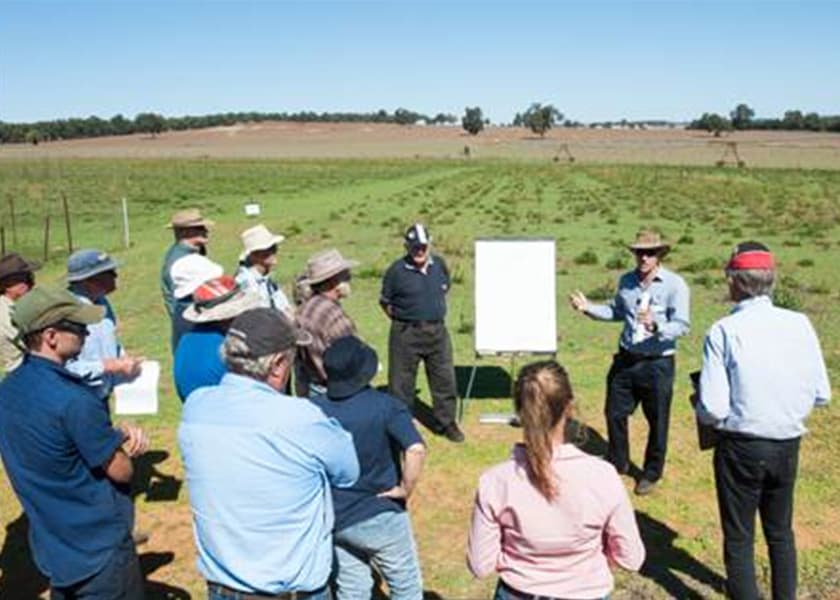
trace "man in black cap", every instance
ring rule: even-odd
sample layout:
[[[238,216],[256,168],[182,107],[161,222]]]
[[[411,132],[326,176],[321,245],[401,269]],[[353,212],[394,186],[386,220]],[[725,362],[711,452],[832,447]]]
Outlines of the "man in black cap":
[[[335,577],[338,600],[370,597],[373,583],[370,564],[375,565],[388,585],[391,597],[406,600],[421,600],[423,596],[422,578],[410,520],[406,511],[406,502],[420,477],[425,457],[425,445],[413,423],[411,414],[400,400],[369,387],[379,368],[377,353],[356,337],[348,336],[337,339],[324,353],[324,366],[327,376],[326,395],[317,396],[311,401],[351,434],[360,465],[360,477],[352,487],[332,489],[335,514]],[[402,469],[394,448],[404,457]]]
[[[406,255],[393,263],[386,272],[383,279],[380,303],[384,311],[392,321],[389,336],[389,388],[391,393],[405,402],[410,408],[414,406],[417,371],[420,360],[424,361],[433,401],[433,409],[438,432],[457,444],[464,441],[464,436],[456,421],[457,390],[453,361],[451,340],[444,321],[446,313],[446,295],[450,287],[450,275],[443,258],[430,252],[431,236],[421,223],[410,226],[405,235]]]
[[[15,302],[22,297],[32,289],[35,281],[34,272],[40,268],[41,264],[35,261],[28,261],[16,253],[10,253],[0,258],[0,369],[7,373],[19,365],[22,358],[22,351],[12,342],[19,333],[11,321]]]
[[[104,313],[102,307],[80,303],[70,292],[39,287],[20,299],[13,320],[27,349],[22,363],[0,383],[0,451],[7,474],[30,522],[30,544],[36,567],[50,579],[51,599],[92,598],[119,598],[125,600],[141,600],[144,596],[143,578],[132,538],[134,511],[129,486],[133,473],[132,457],[145,453],[149,441],[141,429],[129,425],[112,426],[107,406],[80,377],[67,370],[64,365],[80,351],[89,325],[102,320]]]

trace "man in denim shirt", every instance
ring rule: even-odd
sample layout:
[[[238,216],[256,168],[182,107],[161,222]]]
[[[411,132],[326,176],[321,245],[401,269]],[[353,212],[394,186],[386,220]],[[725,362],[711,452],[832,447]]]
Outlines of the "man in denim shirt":
[[[670,249],[657,232],[642,229],[629,247],[636,259],[636,269],[621,276],[615,298],[607,305],[593,304],[578,290],[569,297],[573,308],[596,320],[620,321],[624,324],[615,356],[607,378],[606,414],[609,449],[608,459],[621,474],[628,473],[630,465],[627,420],[640,402],[649,427],[642,474],[635,487],[635,493],[641,495],[651,493],[663,472],[666,455],[670,411],[673,389],[676,340],[689,331],[690,291],[682,277],[661,266],[661,260]]]
[[[800,439],[807,430],[803,423],[813,408],[829,403],[831,390],[818,338],[808,318],[803,314],[774,306],[771,297],[776,274],[775,259],[766,246],[756,242],[745,242],[737,246],[726,268],[730,297],[736,303],[729,315],[717,321],[708,331],[704,345],[699,400],[695,406],[700,421],[718,428],[719,437],[714,456],[715,479],[724,541],[724,556],[729,597],[746,600],[759,599],[754,566],[755,516],[759,512],[767,543],[771,569],[773,599],[792,599],[796,597],[797,576],[795,539],[792,525],[794,489],[796,480]]]

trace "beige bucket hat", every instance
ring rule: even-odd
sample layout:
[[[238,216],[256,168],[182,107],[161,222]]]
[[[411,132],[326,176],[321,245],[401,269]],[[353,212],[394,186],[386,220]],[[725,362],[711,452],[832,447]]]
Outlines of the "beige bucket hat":
[[[315,254],[308,259],[307,264],[304,282],[310,285],[316,284],[324,281],[343,271],[348,270],[359,265],[358,261],[345,259],[337,249],[329,249]]]
[[[284,241],[285,237],[282,235],[272,233],[265,225],[259,224],[242,232],[240,236],[243,246],[243,250],[239,257],[240,261],[244,260],[252,252],[261,250],[265,250]]]

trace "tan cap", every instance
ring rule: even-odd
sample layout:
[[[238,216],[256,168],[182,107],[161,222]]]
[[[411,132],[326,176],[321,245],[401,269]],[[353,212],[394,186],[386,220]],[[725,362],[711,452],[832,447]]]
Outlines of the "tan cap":
[[[206,227],[210,227],[216,224],[212,220],[204,218],[199,209],[192,208],[179,211],[173,214],[169,224],[165,227],[172,229],[179,228]]]

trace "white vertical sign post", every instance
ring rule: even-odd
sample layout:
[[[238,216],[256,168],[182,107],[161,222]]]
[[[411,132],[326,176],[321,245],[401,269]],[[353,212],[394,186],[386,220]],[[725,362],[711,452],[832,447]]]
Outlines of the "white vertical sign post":
[[[129,223],[127,203],[127,200],[124,196],[122,199],[122,211],[123,233],[123,240],[124,246],[127,250],[130,246],[130,236]]]

